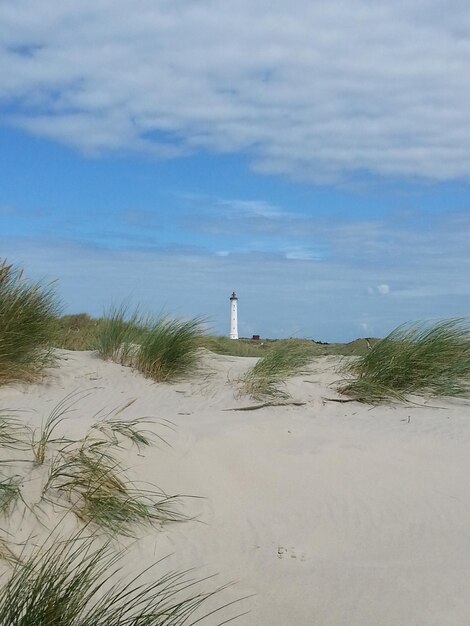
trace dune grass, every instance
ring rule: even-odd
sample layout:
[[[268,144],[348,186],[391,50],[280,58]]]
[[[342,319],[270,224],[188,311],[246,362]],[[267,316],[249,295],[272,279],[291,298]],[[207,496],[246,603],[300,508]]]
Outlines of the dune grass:
[[[160,382],[166,382],[179,379],[193,373],[197,367],[199,358],[199,345],[198,341],[202,332],[202,320],[198,318],[184,321],[161,318],[156,321],[149,329],[148,333],[143,337],[137,355],[135,363],[138,370],[148,377]]]
[[[60,308],[52,287],[26,281],[21,270],[17,269],[3,261],[0,265],[0,383],[34,380],[42,373],[45,367],[53,363],[53,356],[51,349],[54,337],[56,319]]]
[[[154,319],[142,316],[137,310],[129,315],[126,305],[110,310],[98,323],[94,346],[100,356],[105,359],[110,359],[121,364],[134,367],[145,376],[159,382],[169,382],[190,374],[195,370],[199,357],[199,341],[202,331],[202,320],[198,318],[182,321],[163,317]]]
[[[301,372],[311,360],[312,355],[301,346],[293,345],[284,345],[274,349],[265,356],[258,360],[255,366],[249,369],[240,381],[240,392],[246,394],[257,400],[286,399],[290,396],[285,389],[285,383],[286,379]]]
[[[405,401],[409,394],[424,394],[434,396],[466,396],[470,390],[470,328],[468,322],[462,319],[441,320],[434,324],[424,323],[400,326],[378,343],[366,354],[347,366],[345,370],[350,379],[343,381],[339,388],[340,392],[362,402],[374,404],[389,400]]]
[[[125,305],[111,311],[98,323],[94,346],[103,359],[111,359],[122,365],[133,366],[145,376],[159,382],[169,382],[190,374],[196,369],[199,358],[199,342],[202,332],[202,320],[198,318],[182,321],[163,317],[155,319],[141,315],[137,310],[130,315]]]
[[[139,449],[153,445],[154,437],[151,431],[141,428],[142,423],[150,423],[149,419],[120,420],[116,417],[109,417],[94,423],[84,439],[74,442],[70,440],[54,454],[50,464],[49,475],[43,489],[43,498],[73,511],[82,522],[99,527],[109,534],[119,534],[133,537],[135,528],[146,525],[158,525],[170,521],[181,521],[185,517],[175,510],[177,497],[169,496],[153,488],[139,487],[128,478],[126,469],[115,456],[116,448],[121,447],[121,438],[127,439]]]
[[[112,535],[119,534],[132,537],[137,526],[160,524],[167,521],[181,520],[182,518],[173,511],[171,506],[175,499],[151,490],[138,489],[126,476],[121,464],[103,446],[95,445],[94,447],[80,450],[56,460],[52,467],[44,490],[46,492],[52,489],[61,494],[78,518],[88,524],[94,524]]]
[[[0,480],[0,513],[4,514],[8,514],[13,506],[21,497],[21,492],[20,488],[22,481],[21,477],[15,475],[14,477],[10,477]]]
[[[55,430],[63,421],[67,413],[71,411],[73,406],[89,392],[76,391],[69,394],[55,407],[47,419],[44,421],[39,429],[33,431],[31,445],[33,452],[35,463],[40,466],[45,462],[47,447],[52,444],[67,444],[72,441],[63,437],[53,437]]]
[[[20,449],[24,449],[28,447],[27,439],[28,429],[23,424],[13,417],[6,415],[0,415],[0,448]]]
[[[110,308],[98,322],[93,342],[93,347],[103,359],[109,359],[124,365],[128,365],[132,364],[136,348],[146,331],[147,320],[137,310],[130,314],[127,305],[120,305],[122,306]]]
[[[55,436],[55,429],[77,400],[80,394],[70,394],[56,408],[45,422],[33,449],[29,446],[29,463],[36,463],[34,479],[42,483],[49,471],[40,502],[33,503],[23,499],[21,489],[23,480],[19,475],[0,479],[0,510],[4,523],[19,497],[25,505],[25,516],[29,512],[35,516],[48,503],[55,520],[59,505],[66,512],[42,547],[34,547],[36,533],[14,545],[0,536],[0,557],[10,568],[2,573],[0,588],[0,626],[187,626],[206,623],[206,617],[212,617],[226,607],[229,611],[219,623],[229,623],[238,617],[228,607],[237,603],[210,603],[204,613],[200,608],[222,589],[203,590],[205,580],[191,580],[186,572],[160,573],[155,566],[145,569],[131,579],[122,562],[125,551],[116,552],[116,539],[119,535],[135,539],[137,528],[160,526],[163,522],[188,519],[174,511],[175,497],[169,497],[153,488],[141,487],[128,479],[127,471],[114,455],[119,452],[121,457],[127,457],[129,450],[123,451],[122,445],[126,439],[139,450],[152,445],[154,432],[143,427],[151,421],[147,419],[118,419],[119,412],[131,404],[96,422],[85,437],[79,440],[63,439]],[[69,514],[75,514],[81,530],[68,539],[59,534],[70,525],[64,522]],[[10,427],[5,427],[3,439],[7,446],[16,446],[17,438]],[[45,528],[50,524],[51,517],[44,517]]]
[[[157,435],[148,429],[142,428],[142,424],[149,424],[155,422],[146,418],[138,418],[122,420],[117,417],[109,416],[104,419],[98,421],[92,426],[91,431],[96,431],[101,433],[113,446],[120,446],[120,438],[125,438],[138,448],[139,452],[144,448],[154,445],[155,437],[164,442],[163,438]]]
[[[78,314],[70,314],[59,317],[56,321],[56,329],[54,339],[54,346],[62,349],[82,351],[87,350],[92,350],[95,342],[95,337],[100,320],[93,318],[84,312]]]
[[[145,570],[132,579],[124,573],[123,553],[115,553],[109,543],[96,547],[93,536],[83,532],[66,541],[55,541],[36,550],[24,560],[14,563],[12,572],[0,592],[0,626],[187,626],[205,623],[206,619],[199,612],[197,618],[194,613],[219,590],[207,592],[198,589],[201,581],[188,579],[188,572],[172,572],[160,575],[157,568],[161,563],[156,562],[152,576],[148,576],[149,570]],[[225,606],[220,604],[214,609],[208,610],[207,615],[213,615]]]

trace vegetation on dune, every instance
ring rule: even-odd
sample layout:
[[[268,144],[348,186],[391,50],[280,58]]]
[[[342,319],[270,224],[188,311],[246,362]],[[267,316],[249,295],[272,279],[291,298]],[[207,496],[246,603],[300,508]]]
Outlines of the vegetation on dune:
[[[0,265],[0,382],[3,383],[20,380],[33,380],[40,375],[45,367],[52,364],[53,360],[51,349],[55,334],[56,323],[59,307],[52,287],[26,281],[21,271],[3,261]]]
[[[50,542],[36,550],[24,560],[15,562],[10,576],[0,591],[0,626],[188,626],[206,621],[204,616],[195,617],[195,612],[210,598],[217,593],[200,591],[199,581],[188,578],[188,573],[153,574],[151,582],[144,582],[145,570],[131,580],[125,575],[122,561],[124,553],[115,552],[109,543],[96,547],[94,536],[83,531],[68,540]],[[207,614],[211,615],[225,607],[220,605]]]
[[[147,427],[152,421],[147,418],[121,419],[118,414],[128,405],[98,420],[92,425],[84,438],[77,440],[59,436],[55,433],[83,394],[76,392],[65,397],[55,408],[39,429],[32,431],[32,438],[28,443],[25,434],[31,435],[31,430],[8,418],[0,418],[0,448],[6,453],[8,449],[29,450],[29,458],[25,455],[17,461],[35,466],[36,478],[41,470],[46,477],[40,500],[71,511],[83,522],[90,523],[113,535],[119,534],[132,536],[136,526],[160,524],[167,521],[179,521],[185,518],[176,509],[177,497],[167,495],[151,485],[140,486],[131,481],[126,468],[118,460],[116,456],[126,440],[140,452],[158,440],[164,440]],[[19,476],[0,475],[0,513],[7,514],[18,499],[22,499],[21,488],[24,480]],[[12,455],[3,454],[1,463],[7,466],[13,462],[7,459]]]
[[[123,563],[124,551],[115,552],[117,536],[136,537],[136,530],[144,525],[158,525],[169,520],[185,519],[174,511],[174,499],[152,488],[140,488],[128,478],[126,469],[116,456],[127,440],[138,452],[151,445],[158,435],[148,428],[149,419],[119,419],[120,409],[95,422],[83,439],[75,440],[58,437],[56,431],[81,394],[70,394],[56,407],[29,446],[30,458],[20,461],[36,465],[33,479],[42,493],[41,501],[35,503],[34,488],[25,501],[22,489],[25,478],[20,476],[0,477],[0,516],[5,530],[9,520],[14,526],[16,518],[11,517],[18,502],[23,502],[24,510],[17,513],[23,517],[29,513],[35,516],[49,506],[48,513],[57,512],[58,506],[77,517],[81,531],[66,538],[60,532],[66,517],[61,518],[55,529],[42,546],[34,546],[36,534],[32,534],[26,542],[12,543],[6,538],[14,535],[6,530],[0,539],[0,557],[9,568],[3,575],[0,588],[0,626],[157,626],[187,626],[206,623],[206,618],[228,607],[217,600],[220,589],[205,591],[205,580],[190,579],[187,572],[160,573],[161,561],[152,566],[152,576],[147,568],[132,578],[125,572]],[[3,418],[0,424],[0,442],[3,452],[25,446],[24,434],[29,430],[14,420]],[[236,619],[233,610],[230,617],[225,616],[223,623]],[[204,612],[200,607],[215,596]],[[4,460],[7,465],[15,461]]]
[[[127,307],[124,305],[116,308],[112,308],[105,313],[104,317],[100,319],[97,325],[93,341],[93,347],[103,359],[110,359],[123,365],[131,365],[134,361],[136,348],[147,330],[148,321],[137,310],[130,315]]]
[[[137,311],[129,315],[125,306],[111,311],[99,321],[96,331],[94,346],[102,358],[111,359],[121,364],[134,367],[146,376],[157,381],[172,381],[192,373],[198,365],[200,340],[202,332],[202,320],[197,318],[186,321],[175,320],[163,317],[155,319],[144,317]]]
[[[92,425],[91,431],[98,431],[107,438],[109,442],[116,446],[120,445],[119,436],[123,437],[131,442],[140,451],[145,447],[153,445],[156,436],[160,441],[164,441],[162,437],[156,435],[150,430],[141,428],[141,425],[146,424],[153,423],[153,421],[146,418],[135,418],[131,420],[123,420],[116,417],[109,416]]]
[[[337,355],[351,356],[356,355],[362,355],[370,349],[371,345],[375,345],[378,339],[358,339],[349,343],[329,343],[317,342],[313,340],[293,338],[285,339],[266,339],[260,340],[245,339],[233,340],[224,336],[202,336],[200,342],[201,346],[215,353],[225,355],[247,357],[261,357],[274,350],[295,347],[308,353],[312,358],[320,356]]]
[[[42,424],[40,428],[32,432],[31,446],[36,464],[41,465],[45,463],[47,447],[52,444],[67,444],[70,440],[61,437],[57,438],[53,438],[53,434],[63,420],[65,415],[73,406],[80,396],[80,393],[72,393],[64,398],[54,409],[46,420]]]
[[[330,343],[318,342],[308,339],[269,339],[255,340],[244,338],[233,340],[225,336],[214,336],[201,334],[198,339],[198,345],[217,354],[246,357],[260,357],[277,347],[294,345],[303,347],[310,352],[312,356],[343,355],[359,356],[365,353],[379,340],[375,339],[358,339],[349,343]],[[66,315],[58,318],[55,346],[70,350],[89,350],[96,349],[108,354],[103,358],[112,358],[105,348],[108,344],[109,338],[101,347],[96,338],[97,334],[101,334],[103,330],[112,327],[107,331],[111,335],[118,335],[120,329],[125,328],[131,317],[125,313],[123,317],[117,316],[113,329],[113,323],[109,324],[109,320],[115,317],[116,309],[108,312],[105,317],[99,319],[91,318],[86,314]],[[145,331],[141,327],[135,329],[135,337],[131,339],[130,344],[134,341],[139,342],[139,338]],[[136,326],[145,326],[148,320],[138,317]]]
[[[83,444],[78,450],[68,451],[58,455],[54,459],[44,491],[47,497],[58,495],[61,499],[54,499],[59,504],[65,499],[67,505],[79,519],[88,524],[94,524],[112,535],[117,534],[133,536],[135,526],[158,524],[168,521],[175,521],[183,519],[172,507],[176,498],[167,496],[154,490],[137,488],[126,476],[125,470],[110,451],[108,442],[94,441]]]
[[[192,373],[197,367],[199,356],[199,345],[198,340],[202,332],[202,321],[197,318],[187,321],[174,320],[162,318],[156,321],[149,329],[147,334],[143,337],[136,356],[135,365],[144,375],[158,381],[166,381],[175,380]]]
[[[0,512],[3,514],[7,514],[11,509],[17,500],[21,498],[21,492],[20,487],[22,480],[18,475],[0,480]]]
[[[27,441],[28,429],[16,419],[8,415],[0,415],[0,447],[16,449],[21,449],[28,446]]]
[[[293,345],[277,347],[260,359],[253,367],[248,370],[240,381],[240,392],[248,395],[257,400],[278,399],[285,399],[290,396],[285,390],[285,383],[286,379],[299,373],[305,368],[313,356],[302,347]]]
[[[54,347],[70,350],[92,350],[94,345],[95,337],[99,320],[91,317],[85,313],[71,314],[60,316],[56,321],[56,328],[54,342]]]
[[[438,321],[434,324],[420,323],[398,327],[363,356],[347,366],[344,371],[350,378],[342,382],[339,391],[359,401],[373,404],[392,399],[403,400],[410,394],[428,394],[434,396],[466,396],[470,390],[470,328],[467,321],[462,319]]]
[[[212,336],[204,335],[200,337],[199,344],[202,347],[217,354],[233,356],[248,357],[258,357],[262,356],[271,349],[271,344],[264,341],[262,342],[245,339],[233,340],[225,336]]]

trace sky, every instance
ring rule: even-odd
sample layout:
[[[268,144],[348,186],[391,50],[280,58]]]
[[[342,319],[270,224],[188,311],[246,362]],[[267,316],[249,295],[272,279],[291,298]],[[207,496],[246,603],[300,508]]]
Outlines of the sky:
[[[65,312],[98,314],[124,301],[149,312],[185,318],[202,315],[213,334],[229,334],[229,296],[234,289],[239,297],[240,336],[305,337],[323,341],[348,341],[360,336],[383,336],[400,323],[470,315],[470,5],[468,1],[294,0],[61,0],[0,0],[0,256],[22,267],[29,278],[54,283]]]

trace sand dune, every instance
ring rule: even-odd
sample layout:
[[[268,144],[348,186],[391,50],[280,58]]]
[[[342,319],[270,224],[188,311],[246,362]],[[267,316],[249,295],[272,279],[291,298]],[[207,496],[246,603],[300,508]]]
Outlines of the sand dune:
[[[143,533],[141,540],[129,547],[128,570],[169,554],[164,567],[184,569],[196,567],[201,576],[218,573],[216,585],[235,580],[237,584],[224,592],[225,601],[252,594],[239,608],[251,611],[237,622],[249,626],[468,626],[470,622],[470,407],[466,402],[416,399],[416,404],[376,407],[325,400],[336,396],[332,383],[338,378],[336,357],[317,358],[309,372],[289,382],[292,397],[306,404],[268,407],[246,412],[238,409],[257,403],[236,394],[236,379],[256,360],[205,354],[204,367],[192,381],[170,385],[153,383],[128,368],[102,361],[92,353],[60,351],[61,363],[42,384],[9,386],[0,389],[0,409],[20,410],[23,421],[37,426],[66,395],[78,390],[84,393],[60,428],[70,436],[83,436],[97,412],[130,404],[122,413],[123,417],[151,416],[158,421],[168,420],[174,426],[156,425],[157,433],[167,440],[140,456],[133,455],[131,471],[140,479],[157,484],[168,493],[201,496],[182,500],[184,509],[194,520]],[[35,531],[26,517],[14,528],[19,541]]]

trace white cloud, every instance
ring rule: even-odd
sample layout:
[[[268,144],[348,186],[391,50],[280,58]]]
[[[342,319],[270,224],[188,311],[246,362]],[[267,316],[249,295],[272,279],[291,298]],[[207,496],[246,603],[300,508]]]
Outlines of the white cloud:
[[[310,249],[306,249],[298,246],[290,249],[285,252],[285,258],[291,260],[310,261],[319,260],[321,257],[314,251]]]
[[[134,150],[169,157],[200,150],[248,153],[256,170],[325,182],[362,170],[389,176],[427,177],[433,179],[470,178],[470,119],[468,115],[470,84],[465,79],[470,61],[470,5],[458,0],[422,0],[410,3],[379,3],[368,0],[332,0],[328,3],[294,2],[243,0],[216,3],[211,0],[112,0],[69,2],[50,0],[14,0],[0,4],[0,99],[7,104],[2,118],[29,131],[67,143],[89,153]]]
[[[287,217],[292,218],[294,214],[285,212],[278,207],[265,201],[257,200],[247,200],[219,199],[213,201],[215,208],[223,210],[230,217],[260,217],[269,219],[273,219]]]
[[[387,284],[381,284],[377,286],[377,290],[380,295],[386,295],[390,293],[390,286]]]

